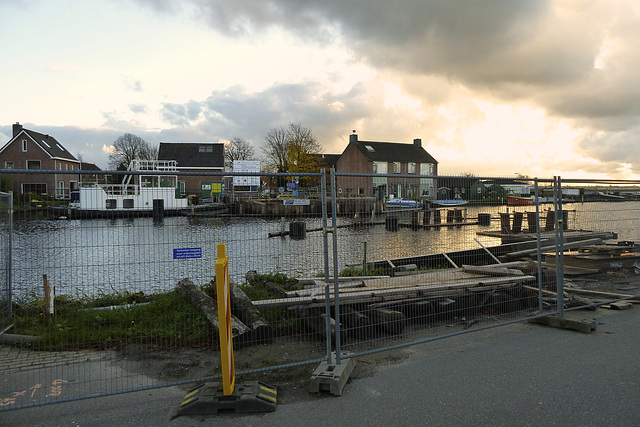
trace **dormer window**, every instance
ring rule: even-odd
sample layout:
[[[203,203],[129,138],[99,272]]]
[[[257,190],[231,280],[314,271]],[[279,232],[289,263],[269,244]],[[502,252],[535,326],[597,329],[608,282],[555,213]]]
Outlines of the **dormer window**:
[[[27,140],[25,139],[21,141],[22,143],[22,152],[27,152]]]
[[[199,153],[213,153],[213,145],[199,145]]]

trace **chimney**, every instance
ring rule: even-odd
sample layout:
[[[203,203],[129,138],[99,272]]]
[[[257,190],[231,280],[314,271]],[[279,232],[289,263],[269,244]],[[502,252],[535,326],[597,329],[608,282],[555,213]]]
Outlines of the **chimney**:
[[[14,137],[19,133],[21,132],[23,128],[22,125],[19,124],[19,122],[15,122],[17,123],[13,124],[13,135]]]
[[[355,130],[353,130],[352,133],[349,138],[349,142],[352,143],[352,142],[357,143],[358,141],[358,136],[355,132],[357,131]]]
[[[419,147],[422,147],[422,142],[420,138],[417,138],[413,140],[413,144]]]

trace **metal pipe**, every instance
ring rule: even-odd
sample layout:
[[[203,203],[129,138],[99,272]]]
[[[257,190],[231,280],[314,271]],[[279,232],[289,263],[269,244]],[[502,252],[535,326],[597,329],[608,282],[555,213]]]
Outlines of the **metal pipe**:
[[[329,271],[328,246],[327,218],[326,195],[326,177],[323,169],[321,169],[322,174],[321,177],[321,192],[322,214],[323,240],[324,264],[325,296],[325,300],[326,336],[327,364],[332,364],[331,343],[331,336],[330,332],[331,324],[330,320],[331,320],[330,312],[331,308],[330,301],[330,291],[329,282],[330,278]]]
[[[559,305],[558,309],[559,313],[559,317],[563,317],[564,313],[564,227],[565,227],[562,203],[562,188],[561,177],[557,176],[558,215],[556,223],[558,227],[559,245],[559,264],[557,264],[558,280],[559,278],[558,285]]]
[[[540,221],[539,191],[538,183],[538,179],[536,176],[534,183],[534,188],[535,206],[536,210],[535,215],[536,225],[537,255],[537,262],[538,284],[538,293],[539,311],[542,312],[543,310],[543,281],[541,260],[542,260],[541,240]]]
[[[332,236],[333,242],[334,286],[334,306],[336,327],[335,332],[336,336],[335,340],[336,352],[336,364],[341,365],[341,343],[340,336],[341,332],[340,323],[339,285],[338,274],[339,276],[338,265],[338,254],[337,231],[337,208],[335,186],[336,188],[335,172],[335,168],[331,167],[331,175],[332,211],[332,227],[334,231]],[[327,331],[330,335],[330,330]]]

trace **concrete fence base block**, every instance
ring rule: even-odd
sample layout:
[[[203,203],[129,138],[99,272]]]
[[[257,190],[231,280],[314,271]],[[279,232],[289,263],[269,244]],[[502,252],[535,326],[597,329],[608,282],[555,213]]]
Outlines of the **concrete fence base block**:
[[[311,382],[309,390],[310,393],[318,393],[324,391],[328,391],[334,395],[340,396],[355,366],[355,358],[350,358],[341,360],[341,364],[322,362],[314,372],[311,378]],[[334,351],[332,360],[336,360]]]
[[[572,319],[564,317],[558,317],[557,314],[533,319],[529,322],[541,324],[553,327],[574,330],[585,333],[590,333],[596,330],[596,321],[584,319],[582,320]]]

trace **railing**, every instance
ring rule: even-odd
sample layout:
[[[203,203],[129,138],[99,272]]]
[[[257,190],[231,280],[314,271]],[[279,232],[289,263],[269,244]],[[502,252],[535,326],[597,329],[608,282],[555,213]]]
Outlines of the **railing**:
[[[293,369],[322,361],[330,363],[517,322],[554,315],[563,317],[566,311],[636,298],[640,290],[633,259],[637,250],[629,242],[640,241],[640,204],[633,200],[612,203],[585,190],[571,204],[556,196],[552,203],[517,206],[501,205],[500,183],[512,181],[506,178],[432,177],[439,186],[467,196],[465,206],[434,206],[430,198],[421,198],[419,208],[397,211],[388,209],[389,195],[406,196],[416,175],[384,174],[369,175],[335,173],[308,175],[322,183],[318,190],[301,189],[304,199],[251,198],[224,198],[227,202],[193,207],[180,215],[162,218],[140,217],[51,221],[41,207],[20,211],[13,225],[13,262],[4,269],[11,272],[10,292],[16,312],[11,313],[12,334],[29,337],[27,341],[3,348],[5,364],[0,366],[0,411],[81,398],[218,379],[218,331],[191,296],[195,294],[209,302],[217,244],[225,242],[231,280],[244,295],[233,293],[236,372],[245,378],[285,368]],[[531,186],[534,198],[546,191],[559,196],[566,187],[587,189],[595,182],[555,179],[520,179]],[[572,251],[610,251],[615,263],[578,265]],[[14,398],[14,393],[47,383],[61,393],[39,392]],[[358,189],[352,198],[338,189]],[[263,174],[264,181],[282,177],[277,174]],[[190,367],[176,371],[176,365]],[[146,362],[153,357],[153,368]]]

